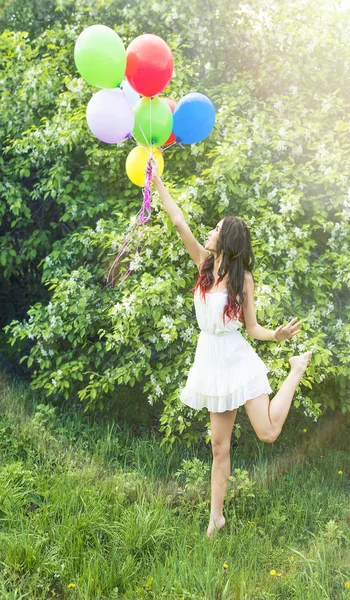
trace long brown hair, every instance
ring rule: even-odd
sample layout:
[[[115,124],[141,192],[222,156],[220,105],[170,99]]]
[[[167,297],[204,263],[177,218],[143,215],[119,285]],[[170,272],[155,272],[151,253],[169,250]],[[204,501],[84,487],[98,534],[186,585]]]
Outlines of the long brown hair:
[[[216,285],[220,283],[228,271],[229,275],[227,288],[228,294],[228,301],[224,308],[223,315],[223,321],[225,325],[225,315],[229,318],[235,319],[240,318],[244,325],[243,301],[244,303],[243,291],[245,271],[252,272],[255,262],[254,254],[252,249],[251,236],[249,229],[246,223],[242,220],[233,216],[228,216],[224,218],[219,237],[216,246],[216,252],[218,257],[223,251],[223,257],[218,272],[218,281]],[[213,271],[214,263],[214,255],[210,254],[201,266],[199,277],[193,289],[194,293],[198,287],[205,302],[205,292],[213,287],[214,279]]]

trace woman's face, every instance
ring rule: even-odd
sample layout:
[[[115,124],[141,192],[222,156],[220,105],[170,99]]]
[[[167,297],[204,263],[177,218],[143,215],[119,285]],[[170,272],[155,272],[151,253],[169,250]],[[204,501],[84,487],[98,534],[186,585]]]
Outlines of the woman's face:
[[[209,250],[215,251],[216,249],[216,245],[219,238],[220,233],[223,222],[223,220],[221,220],[216,226],[215,228],[208,233],[208,237],[205,244],[205,248]]]

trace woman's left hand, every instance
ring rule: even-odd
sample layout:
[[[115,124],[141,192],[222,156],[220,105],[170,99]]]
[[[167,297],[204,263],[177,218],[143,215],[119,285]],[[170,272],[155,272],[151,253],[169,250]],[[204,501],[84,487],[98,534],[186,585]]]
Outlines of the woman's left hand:
[[[277,341],[282,341],[290,338],[295,335],[299,333],[300,329],[300,325],[302,324],[302,321],[295,322],[297,318],[293,318],[286,326],[282,325],[275,329],[274,334],[274,339]]]

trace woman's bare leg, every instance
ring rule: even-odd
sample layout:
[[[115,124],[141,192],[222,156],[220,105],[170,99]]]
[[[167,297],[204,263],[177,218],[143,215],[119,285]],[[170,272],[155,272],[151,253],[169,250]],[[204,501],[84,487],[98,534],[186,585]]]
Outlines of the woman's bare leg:
[[[230,448],[232,432],[237,412],[237,408],[233,410],[220,413],[214,413],[210,412],[213,461],[211,475],[211,507],[210,520],[207,532],[208,537],[212,537],[215,528],[221,529],[225,523],[225,519],[223,515],[223,507],[226,490],[227,482],[230,475]]]
[[[298,356],[294,356],[289,359],[291,370],[274,397],[270,402],[268,394],[263,394],[256,398],[248,400],[244,405],[249,418],[256,433],[261,440],[267,442],[271,442],[275,441],[281,432],[284,423],[288,414],[297,387],[311,359],[312,352],[310,351]]]

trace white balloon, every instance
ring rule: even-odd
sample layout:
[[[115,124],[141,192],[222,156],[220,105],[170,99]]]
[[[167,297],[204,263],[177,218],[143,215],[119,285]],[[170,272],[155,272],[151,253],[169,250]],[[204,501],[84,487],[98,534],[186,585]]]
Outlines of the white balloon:
[[[103,89],[94,94],[90,100],[87,107],[86,114],[87,122],[90,130],[97,138],[106,143],[118,143],[124,141],[132,132],[134,125],[134,114],[132,108],[121,90],[117,89]]]
[[[130,103],[132,107],[133,106],[140,100],[140,96],[131,86],[129,82],[125,79],[121,83],[120,87],[124,93],[127,99]]]

